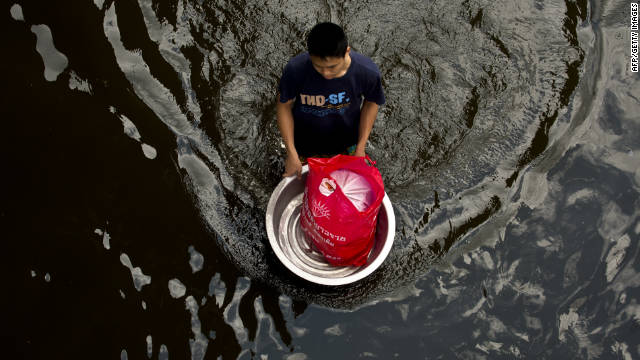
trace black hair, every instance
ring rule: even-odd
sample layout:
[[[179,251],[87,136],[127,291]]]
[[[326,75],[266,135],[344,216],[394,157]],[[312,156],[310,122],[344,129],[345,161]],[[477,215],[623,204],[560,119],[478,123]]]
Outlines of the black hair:
[[[307,48],[310,55],[318,56],[323,58],[330,57],[344,57],[347,49],[348,43],[347,37],[343,30],[339,25],[329,22],[324,22],[316,25],[311,29],[307,37]]]

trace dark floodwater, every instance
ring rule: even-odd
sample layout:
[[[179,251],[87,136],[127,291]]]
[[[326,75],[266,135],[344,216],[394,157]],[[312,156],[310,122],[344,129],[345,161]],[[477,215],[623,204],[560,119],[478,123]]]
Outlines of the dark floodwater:
[[[3,358],[214,359],[334,359],[640,358],[640,81],[630,70],[630,6],[628,1],[545,0],[527,1],[308,1],[88,0],[80,2],[8,1],[2,7],[3,52],[2,141],[4,164],[0,219],[6,279],[2,320]],[[380,166],[397,218],[396,243],[384,265],[370,277],[350,287],[330,288],[311,285],[289,273],[270,251],[264,228],[265,205],[283,170],[282,150],[275,122],[275,89],[284,63],[304,48],[304,32],[320,19],[343,23],[354,49],[373,58],[381,69],[387,100],[375,124],[368,151]]]

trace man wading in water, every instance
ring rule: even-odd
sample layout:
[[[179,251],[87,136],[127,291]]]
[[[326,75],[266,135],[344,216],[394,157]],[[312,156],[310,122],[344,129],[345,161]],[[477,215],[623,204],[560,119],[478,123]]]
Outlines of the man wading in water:
[[[311,29],[307,39],[307,52],[294,57],[285,65],[279,86],[279,98],[277,102],[277,121],[287,152],[284,176],[301,175],[302,162],[309,156],[330,156],[341,153],[365,157],[365,146],[377,115],[379,107],[385,102],[379,69],[371,59],[352,50],[348,44],[347,38],[342,28],[335,24],[327,22],[318,24]]]

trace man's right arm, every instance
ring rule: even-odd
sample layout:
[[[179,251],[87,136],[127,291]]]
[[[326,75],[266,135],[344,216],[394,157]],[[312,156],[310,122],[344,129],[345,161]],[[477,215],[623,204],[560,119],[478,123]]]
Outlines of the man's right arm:
[[[299,159],[299,157],[294,144],[294,123],[292,111],[293,103],[295,99],[292,99],[284,103],[281,102],[278,95],[276,110],[277,122],[286,150],[285,171],[282,177],[297,175],[299,179],[301,176],[302,165]]]

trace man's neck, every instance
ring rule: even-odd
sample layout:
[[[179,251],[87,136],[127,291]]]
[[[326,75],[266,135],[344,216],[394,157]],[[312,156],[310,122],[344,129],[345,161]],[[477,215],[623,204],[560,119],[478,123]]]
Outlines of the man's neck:
[[[345,65],[344,69],[335,77],[338,78],[343,77],[347,73],[349,68],[351,64],[351,58],[350,54],[346,54],[345,59]]]

